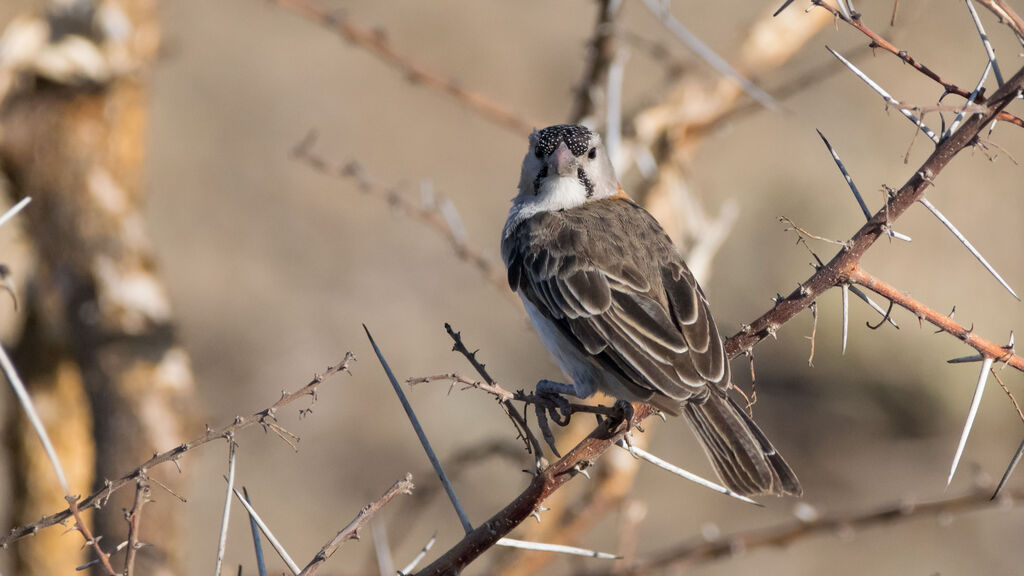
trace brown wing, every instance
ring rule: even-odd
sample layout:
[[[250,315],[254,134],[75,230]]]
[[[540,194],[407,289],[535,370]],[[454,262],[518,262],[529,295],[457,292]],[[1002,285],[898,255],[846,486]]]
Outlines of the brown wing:
[[[568,337],[593,357],[594,361],[619,375],[622,382],[642,396],[663,395],[678,401],[706,396],[708,382],[728,386],[727,365],[720,335],[711,317],[705,297],[677,251],[654,218],[636,204],[620,198],[597,201],[575,209],[540,214],[523,221],[502,242],[510,287],[528,299]]]

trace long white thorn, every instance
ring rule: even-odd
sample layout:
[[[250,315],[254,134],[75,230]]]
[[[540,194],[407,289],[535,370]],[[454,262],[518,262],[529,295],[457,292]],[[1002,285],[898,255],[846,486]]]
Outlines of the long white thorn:
[[[1021,300],[1017,294],[971,243],[966,238],[928,199],[922,196],[918,201],[928,209],[951,232],[1004,288],[1012,294],[1018,301]]]
[[[0,345],[0,366],[4,372],[36,433],[41,441],[65,495],[70,496],[70,489],[64,472],[54,447],[36,410],[28,392],[4,348]]]
[[[651,13],[661,21],[663,25],[703,60],[720,74],[734,80],[751,97],[767,109],[777,111],[780,107],[777,101],[741,74],[673,16],[667,5],[658,0],[643,0],[645,5]]]
[[[226,545],[227,536],[230,518],[231,499],[234,488],[236,461],[236,446],[233,440],[229,436],[229,468],[227,480],[227,488],[223,510],[217,552],[214,576],[220,576]]]
[[[864,215],[866,220],[870,221],[872,216],[866,205],[864,200],[852,178],[836,151],[820,130],[816,130],[836,163],[853,194]],[[887,228],[886,232],[890,237],[910,242],[912,239],[906,235]]]
[[[0,218],[0,228],[4,225],[28,205],[32,199],[31,197],[25,197],[4,213]]]
[[[956,471],[980,405],[988,375],[994,360],[986,357],[982,364],[981,370],[965,425],[960,438],[947,480],[946,487],[948,488]]]
[[[636,446],[627,447],[624,441],[620,439],[616,445],[636,456],[664,470],[715,491],[732,497],[745,502],[759,506],[763,506],[752,499],[736,493],[729,489],[685,470],[666,461]]]
[[[858,68],[838,53],[826,45],[826,49],[842,63],[848,67],[851,71],[880,95],[888,105],[895,108],[903,115],[911,121],[927,136],[935,143],[939,143],[939,138],[936,134],[911,112],[907,109],[902,107],[901,103],[893,98],[890,94]]]
[[[970,12],[986,52],[987,57],[992,65],[993,70],[995,74],[998,86],[1002,86],[1004,82],[1001,72],[999,68],[995,53],[990,41],[974,5],[971,0],[966,0],[967,7]]]
[[[578,556],[606,559],[618,559],[622,557],[613,554],[570,546],[526,541],[519,540],[508,538],[501,538],[495,543],[498,545],[508,547],[531,550],[552,552]]]
[[[284,561],[291,572],[295,575],[300,574],[301,570],[263,521],[255,510],[243,497],[236,488],[233,492],[239,501],[259,527],[261,531]]]
[[[844,356],[847,348],[848,336],[849,312],[849,285],[844,283],[841,288],[842,298],[842,353]]]

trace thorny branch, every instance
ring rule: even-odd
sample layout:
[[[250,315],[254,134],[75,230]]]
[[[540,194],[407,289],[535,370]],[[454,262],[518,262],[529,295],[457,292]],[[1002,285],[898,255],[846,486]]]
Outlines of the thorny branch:
[[[1024,497],[1024,493],[1019,492],[995,501],[991,501],[991,490],[979,487],[967,494],[924,503],[901,502],[869,511],[823,516],[765,528],[744,531],[719,537],[711,541],[702,540],[675,547],[636,563],[627,570],[624,574],[640,574],[672,567],[690,566],[724,559],[758,548],[787,546],[805,537],[833,534],[846,534],[877,526],[916,519],[1009,506],[1015,500]],[[591,576],[606,573],[587,572]]]
[[[947,94],[954,94],[968,100],[972,97],[972,92],[945,80],[930,68],[914,58],[906,51],[900,49],[865,25],[860,15],[855,13],[849,18],[836,8],[820,0],[813,0],[814,5],[818,6],[830,12],[837,18],[845,22],[862,33],[870,39],[872,48],[880,48],[896,56],[905,63],[940,85]],[[1014,115],[1001,110],[995,118],[1024,128],[1024,120]],[[975,104],[985,104],[987,101],[982,93],[973,98]]]
[[[852,236],[845,247],[789,295],[779,300],[772,309],[726,340],[726,351],[731,359],[751,350],[753,346],[768,336],[773,335],[791,318],[806,308],[825,291],[848,281],[864,254],[885,231],[888,226],[897,219],[922,196],[934,179],[961,150],[976,143],[978,135],[1024,88],[1024,67],[988,98],[986,112],[972,116],[952,135],[939,143],[934,151],[915,173],[860,230]]]
[[[536,474],[530,484],[517,498],[475,529],[438,559],[418,573],[418,576],[446,575],[456,573],[484,552],[494,546],[496,542],[534,513],[545,499],[577,474],[585,470],[626,433],[626,427],[611,428],[615,423],[609,418],[600,424],[583,440],[562,458]],[[635,407],[633,423],[637,425],[655,412],[649,405],[638,403]]]
[[[150,492],[148,480],[143,472],[136,481],[136,491],[132,508],[126,512],[126,520],[129,524],[129,528],[124,566],[124,576],[133,576],[135,559],[138,551],[145,544],[139,541],[139,535],[141,528],[141,515],[143,506],[149,501]]]
[[[310,0],[269,0],[273,3],[297,13],[336,33],[351,45],[364,49],[385,63],[401,71],[411,83],[425,86],[450,96],[471,111],[494,123],[519,134],[528,134],[538,123],[517,113],[507,105],[481,93],[466,88],[458,81],[433,71],[393,48],[384,31],[362,27],[342,13],[325,8]]]
[[[414,487],[412,480],[412,475],[407,473],[403,479],[398,481],[377,500],[363,507],[358,514],[327,543],[321,549],[302,571],[299,576],[314,576],[322,564],[335,553],[340,546],[349,540],[361,538],[359,532],[373,516],[399,494],[411,494]]]
[[[100,545],[100,538],[94,536],[81,515],[79,505],[80,498],[76,495],[69,495],[65,498],[68,503],[67,516],[73,517],[75,521],[74,529],[80,532],[86,540],[86,545],[92,547],[99,561],[108,575],[113,576],[117,574],[114,570],[110,562],[110,554],[103,551]]]
[[[309,383],[292,393],[283,393],[281,398],[270,407],[246,417],[237,417],[233,423],[216,429],[209,429],[202,435],[168,450],[156,454],[138,467],[115,480],[107,482],[105,486],[80,501],[71,502],[68,509],[46,516],[36,522],[11,529],[8,533],[0,538],[0,550],[11,543],[31,535],[44,528],[63,522],[73,515],[79,506],[98,508],[103,507],[111,495],[130,483],[135,482],[155,466],[170,461],[177,462],[184,454],[210,442],[235,435],[237,432],[255,425],[269,426],[276,423],[276,415],[278,410],[305,396],[310,396],[312,401],[311,407],[303,410],[302,414],[308,414],[316,400],[319,386],[329,377],[340,372],[348,372],[349,365],[356,360],[350,352],[338,364],[328,367],[324,373],[315,375]]]
[[[972,327],[968,328],[954,321],[951,317],[936,311],[870,274],[857,264],[849,274],[849,280],[857,283],[871,290],[913,313],[920,319],[925,320],[977,350],[984,356],[1013,367],[1024,372],[1024,359],[1014,353],[1014,349],[994,343],[975,334]]]
[[[292,157],[304,163],[314,170],[326,175],[355,181],[362,192],[385,200],[389,205],[425,224],[446,239],[457,257],[469,263],[477,269],[484,278],[502,294],[510,298],[514,297],[507,288],[507,283],[504,271],[481,252],[472,246],[454,229],[450,217],[446,216],[445,203],[451,203],[446,199],[442,199],[437,203],[416,203],[397,191],[383,187],[372,179],[359,162],[350,162],[343,164],[333,164],[315,152],[314,148],[317,140],[317,133],[311,132],[292,149]]]

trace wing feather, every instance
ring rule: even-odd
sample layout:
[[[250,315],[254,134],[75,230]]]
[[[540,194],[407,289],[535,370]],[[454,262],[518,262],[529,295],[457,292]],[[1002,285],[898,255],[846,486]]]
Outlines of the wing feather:
[[[728,369],[720,334],[712,319],[704,295],[667,237],[662,232],[652,244],[650,237],[635,233],[636,225],[646,225],[660,231],[656,221],[637,206],[616,201],[595,201],[586,217],[579,210],[541,213],[522,222],[503,239],[502,248],[511,288],[516,289],[556,325],[563,334],[588,354],[591,360],[619,378],[626,388],[646,398],[652,393],[677,401],[706,397],[709,383],[727,387]],[[594,227],[593,217],[598,218],[602,225]]]

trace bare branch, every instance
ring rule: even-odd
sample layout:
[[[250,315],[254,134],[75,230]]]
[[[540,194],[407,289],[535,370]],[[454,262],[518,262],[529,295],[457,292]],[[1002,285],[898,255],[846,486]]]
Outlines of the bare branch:
[[[299,576],[314,576],[322,564],[335,553],[340,546],[349,540],[359,539],[359,532],[370,519],[381,509],[389,503],[399,494],[411,494],[414,487],[412,480],[412,475],[407,473],[403,479],[395,482],[379,499],[363,507],[358,514],[327,543],[321,549],[310,562],[301,572]]]
[[[186,453],[210,442],[234,435],[238,432],[251,426],[273,421],[278,410],[303,397],[310,396],[315,401],[317,390],[326,378],[340,372],[347,372],[350,364],[356,360],[353,354],[347,352],[344,359],[334,366],[329,366],[323,374],[315,375],[309,383],[295,392],[283,394],[281,398],[270,407],[255,413],[248,417],[237,417],[233,423],[217,429],[208,429],[206,433],[166,451],[158,453],[136,468],[98,490],[79,502],[80,506],[99,508],[103,506],[110,495],[134,481],[147,471],[162,463],[176,461]],[[39,530],[62,522],[71,516],[73,511],[70,506],[68,509],[46,516],[36,522],[12,529],[7,533],[0,537],[0,549],[20,539],[33,534]],[[149,479],[156,482],[154,478]]]
[[[850,280],[859,284],[896,303],[895,304],[912,312],[920,319],[927,321],[947,333],[957,338],[978,351],[987,358],[992,358],[1024,372],[1024,359],[1017,355],[1012,350],[978,336],[973,330],[958,323],[948,316],[938,312],[870,274],[857,265],[849,276]]]
[[[951,137],[941,142],[916,172],[858,232],[851,237],[847,248],[840,250],[826,265],[821,267],[793,293],[777,302],[773,308],[727,340],[726,349],[731,359],[750,350],[757,342],[777,332],[783,324],[808,306],[824,291],[849,279],[856,281],[851,275],[858,269],[857,264],[862,256],[884,232],[887,226],[898,218],[922,196],[932,181],[960,151],[974,143],[978,134],[989,124],[1002,109],[1015,99],[1024,85],[1024,69],[1021,69],[991,96],[988,102],[988,112],[970,117]],[[1019,364],[1018,369],[1024,370],[1024,364]]]
[[[458,81],[433,71],[394,49],[385,34],[380,31],[360,26],[347,16],[336,11],[332,11],[310,0],[269,0],[273,3],[297,13],[334,32],[350,44],[367,51],[383,62],[401,71],[411,83],[424,86],[453,98],[462,106],[487,120],[519,134],[528,134],[538,123],[517,113],[508,105],[483,94],[466,88]]]

